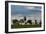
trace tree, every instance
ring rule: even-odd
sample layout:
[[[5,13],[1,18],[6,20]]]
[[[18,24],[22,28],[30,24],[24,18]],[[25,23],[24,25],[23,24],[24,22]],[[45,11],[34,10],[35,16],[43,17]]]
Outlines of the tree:
[[[32,24],[32,20],[29,20],[26,22]]]
[[[41,25],[41,19],[39,24]]]
[[[15,19],[16,20],[13,20],[14,25],[15,23],[19,21]]]
[[[24,21],[26,21],[26,15],[24,18]]]
[[[37,20],[35,20],[35,24],[37,24]]]

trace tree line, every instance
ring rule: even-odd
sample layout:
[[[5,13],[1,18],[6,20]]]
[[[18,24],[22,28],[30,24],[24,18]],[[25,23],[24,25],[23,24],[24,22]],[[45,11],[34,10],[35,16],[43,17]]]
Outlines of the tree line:
[[[23,23],[26,21],[26,17],[23,18],[25,19],[20,19],[20,21],[16,20],[18,19],[13,20],[13,24],[18,23],[16,22]],[[32,24],[32,20],[29,20],[25,23],[29,23]],[[35,24],[37,24],[37,20],[35,20]],[[41,24],[41,19],[40,22],[39,24]]]

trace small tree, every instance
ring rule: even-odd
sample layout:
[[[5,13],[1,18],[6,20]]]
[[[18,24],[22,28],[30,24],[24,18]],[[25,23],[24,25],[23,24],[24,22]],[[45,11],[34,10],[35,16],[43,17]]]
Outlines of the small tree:
[[[37,24],[37,20],[35,20],[35,24]]]

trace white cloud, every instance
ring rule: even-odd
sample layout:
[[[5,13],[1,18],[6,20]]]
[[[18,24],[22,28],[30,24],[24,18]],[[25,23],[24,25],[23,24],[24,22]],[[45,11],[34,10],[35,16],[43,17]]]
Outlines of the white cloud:
[[[26,7],[26,9],[34,9],[34,7]]]
[[[26,9],[30,9],[33,10],[31,9],[35,10],[33,9],[41,10],[41,9],[33,7],[34,6],[27,6]]]

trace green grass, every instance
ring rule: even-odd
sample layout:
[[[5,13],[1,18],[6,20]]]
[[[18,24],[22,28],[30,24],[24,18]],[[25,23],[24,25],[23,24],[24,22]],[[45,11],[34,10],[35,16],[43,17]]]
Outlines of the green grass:
[[[41,24],[35,24],[31,25],[33,24],[28,25],[24,24],[26,25],[21,25],[18,23],[13,24],[15,25],[11,25],[12,30],[14,28],[32,28],[41,27]]]

